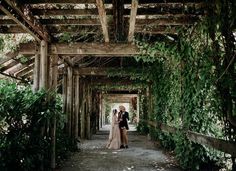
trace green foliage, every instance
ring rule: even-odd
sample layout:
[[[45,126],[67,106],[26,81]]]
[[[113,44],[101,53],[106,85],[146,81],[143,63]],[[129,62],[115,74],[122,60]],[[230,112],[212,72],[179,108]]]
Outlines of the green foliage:
[[[0,168],[3,170],[39,170],[42,166],[46,168],[49,166],[50,140],[49,133],[41,133],[47,130],[49,121],[54,117],[58,119],[57,130],[58,138],[65,136],[62,131],[64,124],[64,120],[61,111],[61,105],[59,99],[48,102],[48,98],[50,94],[44,91],[33,93],[30,88],[1,80],[0,85],[0,157]],[[58,148],[56,153],[62,156],[66,151],[59,148]],[[56,139],[58,146],[62,145],[66,139]],[[68,148],[66,146],[62,148]]]
[[[138,45],[142,54],[136,57],[137,60],[142,60],[148,63],[152,63],[152,68],[147,74],[153,83],[152,88],[152,92],[154,100],[154,113],[149,115],[149,120],[152,120],[174,126],[185,130],[189,130],[220,138],[223,137],[223,124],[221,110],[221,101],[215,84],[217,79],[216,68],[215,64],[211,57],[214,56],[215,52],[208,44],[210,40],[207,33],[204,21],[202,24],[197,24],[194,29],[184,33],[178,41],[170,42],[158,42],[148,43],[143,40],[137,42]],[[185,132],[179,132],[178,134],[174,135],[151,128],[149,130],[152,139],[157,139],[161,141],[162,146],[168,149],[175,149],[176,156],[179,161],[181,166],[186,169],[199,170],[204,163],[208,163],[210,161],[215,161],[219,159],[219,153],[215,153],[215,151],[204,146],[190,142],[185,136]]]

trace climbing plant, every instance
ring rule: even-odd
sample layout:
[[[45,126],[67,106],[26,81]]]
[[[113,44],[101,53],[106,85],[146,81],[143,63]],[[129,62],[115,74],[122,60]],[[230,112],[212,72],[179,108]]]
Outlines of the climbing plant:
[[[224,126],[224,113],[231,113],[228,117],[233,115],[232,106],[229,110],[228,104],[234,103],[233,99],[230,101],[226,99],[224,94],[228,92],[228,97],[234,97],[234,93],[233,86],[235,86],[235,80],[231,79],[235,69],[231,68],[235,63],[234,56],[232,52],[235,47],[227,51],[227,47],[235,41],[231,39],[228,43],[224,41],[227,37],[224,32],[215,32],[217,36],[218,49],[213,46],[215,42],[209,37],[209,25],[210,17],[200,23],[196,23],[193,28],[179,34],[179,39],[169,42],[157,42],[147,43],[145,40],[137,41],[137,44],[140,48],[142,55],[137,56],[135,59],[154,64],[151,70],[148,74],[153,82],[153,92],[155,101],[154,113],[150,114],[150,119],[170,125],[174,125],[185,130],[189,130],[217,137],[228,136],[223,134]],[[154,130],[150,127],[150,133],[152,137],[159,139],[164,147],[174,149],[177,157],[182,167],[188,169],[199,170],[200,166],[211,161],[216,161],[220,155],[220,153],[189,141],[182,131],[174,135],[164,133],[159,130]],[[224,67],[224,63],[230,55],[231,59],[227,61]],[[217,62],[214,60],[217,55],[219,58]],[[232,70],[226,70],[230,68]]]

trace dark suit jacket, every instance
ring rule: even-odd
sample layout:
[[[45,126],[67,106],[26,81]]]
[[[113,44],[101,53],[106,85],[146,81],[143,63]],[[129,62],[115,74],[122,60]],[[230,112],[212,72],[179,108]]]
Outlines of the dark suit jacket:
[[[119,122],[119,126],[120,128],[125,127],[128,131],[129,128],[128,123],[129,117],[129,113],[127,112],[123,112],[125,113],[119,113],[119,119],[122,118],[122,121]]]

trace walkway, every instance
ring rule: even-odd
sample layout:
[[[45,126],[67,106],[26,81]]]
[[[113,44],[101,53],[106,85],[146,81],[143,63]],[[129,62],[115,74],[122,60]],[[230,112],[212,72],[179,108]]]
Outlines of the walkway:
[[[180,171],[174,163],[173,158],[163,153],[163,151],[155,146],[151,141],[148,141],[146,136],[138,135],[138,133],[134,131],[129,132],[129,148],[120,150],[109,150],[105,148],[106,143],[108,136],[108,127],[106,127],[97,134],[93,136],[92,140],[88,140],[84,141],[80,144],[81,151],[73,155],[70,160],[65,163],[61,171],[130,171]],[[132,126],[131,130],[135,128]]]

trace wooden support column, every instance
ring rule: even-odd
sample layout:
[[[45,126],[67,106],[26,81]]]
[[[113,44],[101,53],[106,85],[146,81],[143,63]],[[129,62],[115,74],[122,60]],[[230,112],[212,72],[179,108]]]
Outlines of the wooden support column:
[[[99,93],[99,116],[98,121],[99,119],[98,131],[102,126],[102,118],[101,120],[102,116],[102,95],[103,94]]]
[[[34,71],[33,78],[34,79],[33,84],[33,90],[35,93],[38,89],[39,91],[40,77],[40,56],[41,55],[37,54],[35,56],[34,62],[35,61],[34,67]]]
[[[67,68],[63,76],[63,86],[62,84],[63,88],[63,112],[66,113],[67,113],[66,109],[67,111],[67,79],[68,81],[67,76]]]
[[[40,89],[47,89],[48,87],[48,61],[49,63],[48,56],[48,43],[46,41],[42,40],[40,46],[40,55],[41,53],[40,60]]]
[[[91,111],[91,89],[89,85],[87,86],[86,97],[86,109],[87,107],[86,114],[86,137],[87,139],[91,139],[91,123],[90,119]]]
[[[50,128],[51,140],[51,168],[54,169],[55,169],[56,165],[56,116],[54,116],[51,120]],[[50,90],[56,92],[57,90],[58,71],[58,55],[53,55],[55,56],[51,56],[50,78]],[[49,100],[55,100],[56,97],[54,96]]]
[[[81,126],[81,131],[80,129],[81,133],[80,132],[81,136],[80,134],[82,140],[83,139],[85,138],[85,84],[86,83],[82,82],[82,86],[81,91],[82,95],[82,99],[80,103],[81,105],[80,104],[81,108],[81,120],[80,118],[81,124],[80,124]]]
[[[74,137],[77,141],[79,133],[79,115],[80,111],[79,113],[80,105],[80,97],[79,99],[80,94],[79,89],[80,91],[80,80],[79,75],[76,75],[75,78],[75,107],[74,116],[75,114],[74,118],[75,126]]]
[[[68,67],[67,82],[67,111],[66,109],[67,113],[67,131],[70,138],[72,134],[71,135],[72,125],[72,119],[71,121],[72,115],[72,109],[73,105],[72,107],[73,94],[72,93],[73,89],[72,85],[73,87],[73,69],[70,67]]]
[[[105,42],[109,42],[108,26],[107,22],[105,9],[104,5],[103,0],[96,0],[96,2],[98,10],[100,20],[102,27],[104,37],[105,41]]]
[[[128,38],[128,42],[132,42],[133,40],[135,28],[136,17],[138,5],[138,0],[132,0],[131,9],[130,18],[129,29]]]

